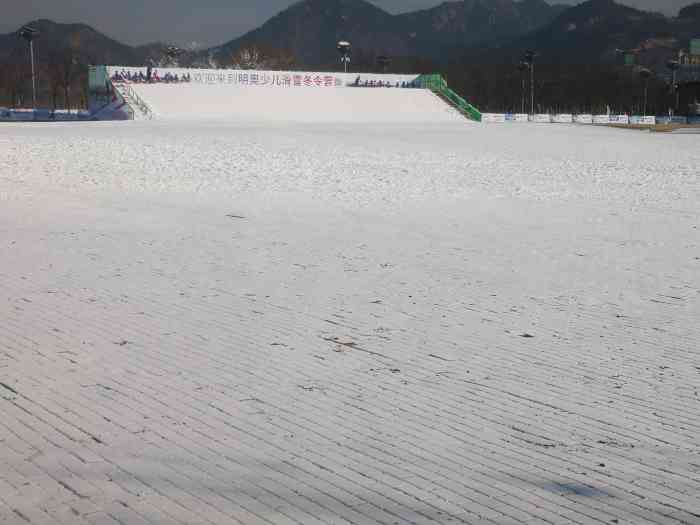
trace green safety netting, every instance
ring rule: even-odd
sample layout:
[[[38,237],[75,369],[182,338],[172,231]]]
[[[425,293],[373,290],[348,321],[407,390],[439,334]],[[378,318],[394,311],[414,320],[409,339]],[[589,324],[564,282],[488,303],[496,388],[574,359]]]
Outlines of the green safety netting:
[[[473,106],[451,89],[448,86],[444,78],[439,74],[425,74],[419,76],[415,81],[420,87],[431,90],[445,99],[472,120],[479,122],[481,121],[481,114],[478,109]]]

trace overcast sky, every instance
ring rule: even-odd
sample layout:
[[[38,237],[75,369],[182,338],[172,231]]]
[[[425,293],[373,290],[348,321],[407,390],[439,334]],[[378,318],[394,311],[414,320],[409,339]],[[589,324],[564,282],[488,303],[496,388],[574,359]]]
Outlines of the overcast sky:
[[[0,14],[0,33],[12,32],[22,24],[38,18],[47,18],[60,22],[84,22],[118,40],[131,44],[140,44],[156,41],[161,41],[183,45],[194,41],[204,45],[213,45],[225,42],[259,25],[294,2],[293,0],[59,0],[3,0],[4,5]],[[690,4],[694,0],[617,0],[621,3],[675,15],[680,7]],[[394,13],[435,6],[443,0],[369,0],[376,5]],[[547,0],[551,3],[577,4],[583,0]]]

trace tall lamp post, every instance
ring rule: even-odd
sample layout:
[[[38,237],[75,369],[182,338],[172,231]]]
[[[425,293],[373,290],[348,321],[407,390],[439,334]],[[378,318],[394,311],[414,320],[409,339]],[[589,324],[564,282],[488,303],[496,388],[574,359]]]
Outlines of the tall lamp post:
[[[673,101],[674,105],[672,115],[675,115],[678,110],[679,102],[679,92],[677,82],[677,72],[680,67],[680,63],[676,60],[669,60],[666,65],[672,72],[671,93],[673,97]]]
[[[344,66],[344,70],[347,74],[350,61],[351,44],[346,41],[339,41],[337,44],[337,49],[341,57],[340,59]]]
[[[528,63],[524,61],[521,61],[518,66],[518,70],[520,71],[521,75],[521,114],[525,114],[526,96],[526,72],[529,71],[530,67]]]
[[[382,55],[381,55],[376,58],[377,64],[381,69],[384,74],[387,72],[387,69],[390,64],[391,60],[388,56]]]
[[[644,68],[639,71],[640,76],[644,81],[644,93],[643,112],[643,116],[646,116],[647,111],[648,91],[648,87],[649,79],[652,75],[652,72],[648,69]]]
[[[535,116],[534,115],[535,109],[535,92],[534,77],[534,60],[537,55],[536,51],[528,50],[524,55],[523,62],[528,66],[530,73],[530,91],[531,115]]]
[[[25,26],[20,29],[19,34],[20,37],[25,39],[29,43],[30,51],[30,56],[32,75],[32,93],[33,109],[36,110],[36,77],[35,72],[34,49],[33,43],[34,39],[38,37],[39,33],[35,28],[29,26]]]

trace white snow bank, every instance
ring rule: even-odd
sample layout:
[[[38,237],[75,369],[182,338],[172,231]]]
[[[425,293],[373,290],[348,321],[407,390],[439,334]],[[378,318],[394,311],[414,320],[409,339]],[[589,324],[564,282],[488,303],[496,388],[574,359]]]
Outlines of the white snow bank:
[[[133,84],[133,88],[149,105],[160,119],[216,119],[244,121],[337,122],[375,123],[395,123],[410,122],[415,123],[469,121],[431,92],[422,89],[382,88],[311,89],[285,89],[233,88],[225,85],[169,84]]]

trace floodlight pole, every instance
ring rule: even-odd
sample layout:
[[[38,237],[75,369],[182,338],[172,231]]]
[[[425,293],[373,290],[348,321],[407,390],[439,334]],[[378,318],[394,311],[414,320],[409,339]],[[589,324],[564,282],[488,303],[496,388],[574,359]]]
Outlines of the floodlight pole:
[[[338,42],[336,47],[341,56],[341,61],[344,65],[344,72],[347,73],[348,71],[348,65],[350,61],[351,44],[348,42],[343,40]]]
[[[33,40],[30,40],[29,44],[30,44],[31,65],[32,73],[32,82],[33,104],[33,109],[36,110],[36,85],[35,66],[34,53]]]
[[[677,72],[680,66],[679,62],[675,60],[672,60],[667,63],[667,67],[672,71],[671,92],[673,99],[674,106],[673,109],[673,115],[675,115],[678,110],[679,102],[679,92],[677,82]]]
[[[535,109],[535,70],[534,60],[537,55],[535,51],[530,50],[525,53],[524,57],[524,61],[528,66],[530,70],[530,97],[531,115],[535,116],[534,115]]]
[[[643,111],[643,116],[646,116],[647,111],[648,93],[648,86],[649,80],[652,74],[651,70],[646,69],[642,69],[639,73],[644,81],[644,88]]]
[[[535,100],[534,69],[534,60],[530,65],[530,70],[531,104],[531,113],[534,117],[535,111]]]
[[[38,34],[37,30],[29,26],[25,26],[19,31],[19,36],[25,39],[29,43],[30,53],[30,59],[32,75],[32,97],[33,109],[36,110],[36,75],[34,53],[33,40]]]
[[[677,101],[677,96],[676,75],[676,69],[673,70],[672,79],[672,92],[674,100],[674,104],[673,115],[676,113],[678,104]]]
[[[522,60],[518,66],[518,70],[520,71],[521,89],[521,114],[525,114],[526,100],[526,72],[529,68],[529,64]]]

